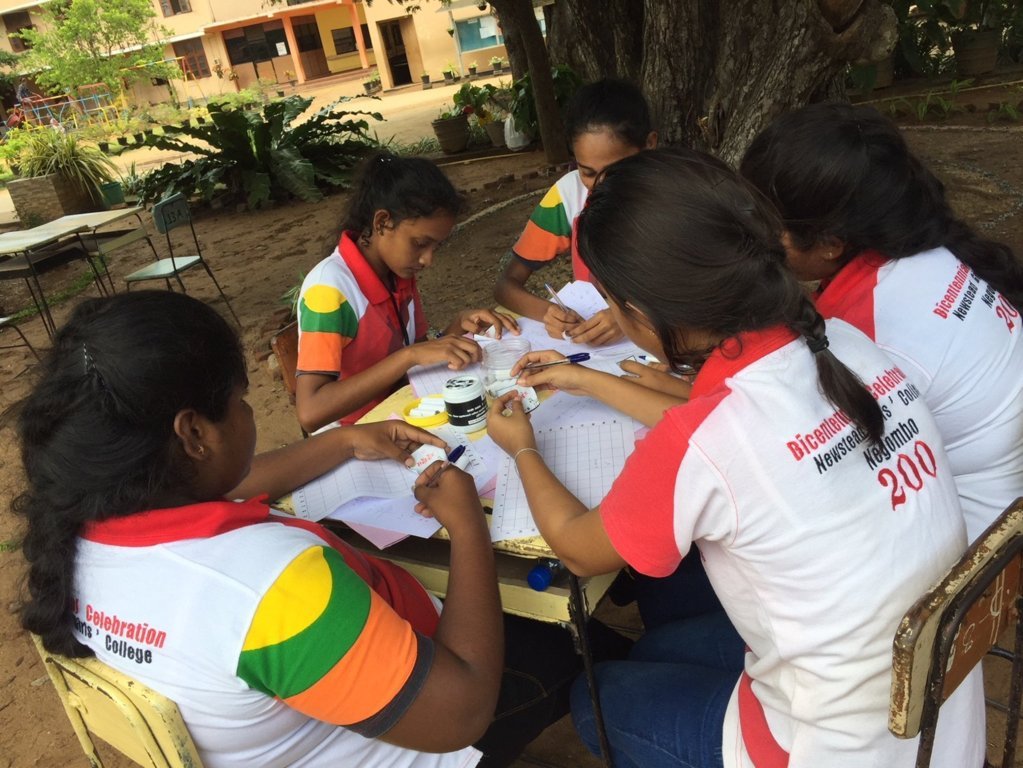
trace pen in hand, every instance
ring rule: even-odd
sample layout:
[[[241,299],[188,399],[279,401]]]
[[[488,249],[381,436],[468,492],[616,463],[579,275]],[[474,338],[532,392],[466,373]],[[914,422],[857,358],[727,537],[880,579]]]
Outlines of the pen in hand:
[[[560,360],[549,362],[531,363],[523,367],[523,371],[533,371],[549,367],[566,364],[580,363],[590,359],[590,354],[585,352],[571,354]]]
[[[437,483],[441,474],[458,461],[465,451],[465,445],[458,445],[448,455],[446,460],[438,470],[432,474],[426,483],[427,487],[437,487]]]

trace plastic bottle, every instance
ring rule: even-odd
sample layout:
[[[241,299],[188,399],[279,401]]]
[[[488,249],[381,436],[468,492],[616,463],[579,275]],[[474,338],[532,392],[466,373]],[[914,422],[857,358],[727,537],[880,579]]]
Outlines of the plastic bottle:
[[[552,582],[556,575],[562,571],[564,567],[560,560],[543,558],[539,560],[537,564],[530,571],[527,576],[527,581],[532,588],[537,591],[546,591]]]

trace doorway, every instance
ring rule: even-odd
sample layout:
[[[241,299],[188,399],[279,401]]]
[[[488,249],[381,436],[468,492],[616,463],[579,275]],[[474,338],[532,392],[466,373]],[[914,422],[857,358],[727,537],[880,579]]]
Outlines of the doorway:
[[[404,41],[399,20],[395,20],[379,24],[380,33],[384,43],[384,47],[393,86],[398,86],[412,83],[412,79]]]

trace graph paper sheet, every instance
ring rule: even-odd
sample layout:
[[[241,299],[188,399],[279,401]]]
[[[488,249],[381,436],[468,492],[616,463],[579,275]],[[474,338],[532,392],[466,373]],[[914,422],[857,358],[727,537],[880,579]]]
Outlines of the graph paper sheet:
[[[537,447],[550,469],[572,494],[590,509],[599,504],[624,466],[625,460],[635,447],[634,425],[631,421],[610,419],[598,422],[552,426],[536,430]],[[498,471],[491,528],[492,541],[533,536],[538,534],[515,463],[510,456],[505,456]]]

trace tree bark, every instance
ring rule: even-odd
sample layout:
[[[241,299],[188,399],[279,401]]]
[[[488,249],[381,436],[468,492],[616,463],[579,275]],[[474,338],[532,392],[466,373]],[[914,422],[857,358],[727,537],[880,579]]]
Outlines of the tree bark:
[[[505,17],[498,15],[504,39],[505,47],[507,51],[509,64],[513,81],[519,79],[528,73],[528,61],[520,30],[514,17]]]
[[[569,159],[560,112],[556,103],[550,61],[542,33],[534,15],[531,0],[490,0],[502,20],[508,20],[519,32],[526,55],[542,142],[547,162],[557,164],[565,162]]]
[[[612,75],[637,80],[646,94],[663,141],[710,150],[729,163],[736,163],[755,135],[780,112],[805,104],[826,89],[850,61],[881,59],[896,43],[895,20],[891,7],[878,0],[617,0],[557,0],[550,35],[557,60],[568,63],[588,80]]]

